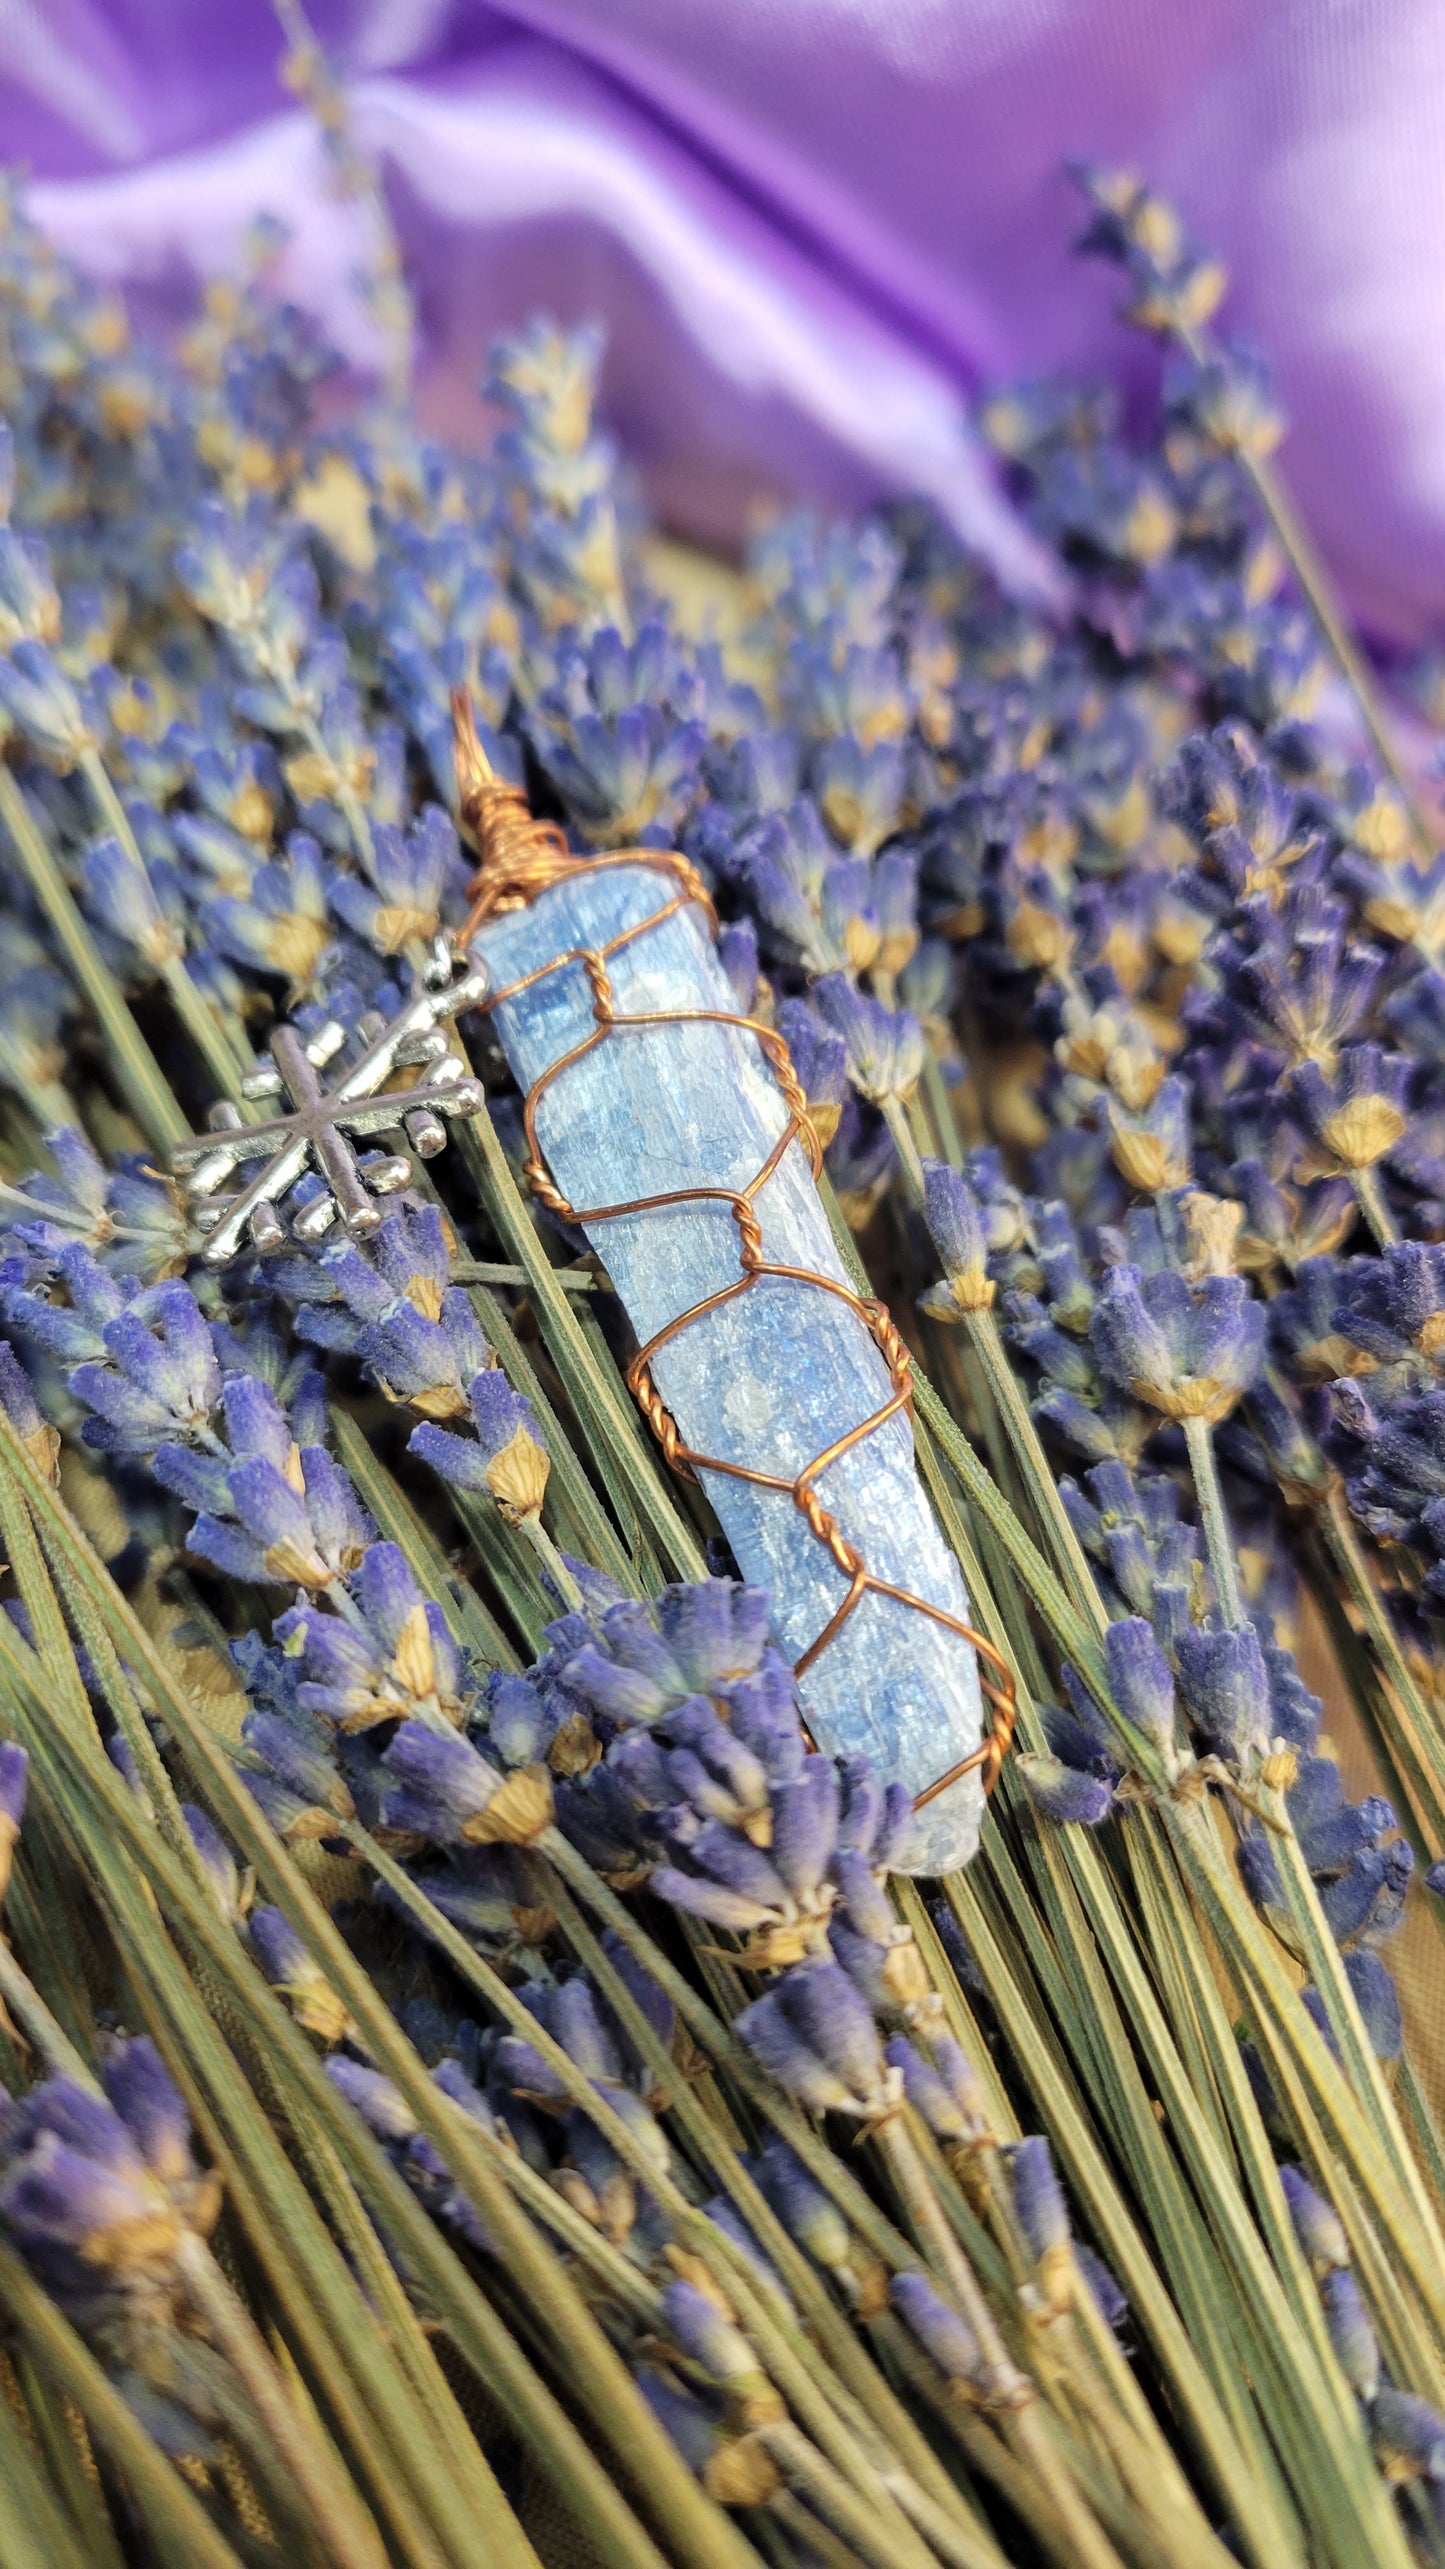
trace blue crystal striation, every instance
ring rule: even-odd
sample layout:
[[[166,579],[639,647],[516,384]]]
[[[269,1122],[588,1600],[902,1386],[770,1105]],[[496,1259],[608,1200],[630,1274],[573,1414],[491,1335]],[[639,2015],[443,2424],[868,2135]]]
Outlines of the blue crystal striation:
[[[755,1037],[735,1027],[705,1024],[617,1028],[544,1091],[537,1110],[538,1143],[571,1204],[584,1209],[700,1185],[739,1190],[755,1177],[784,1130],[788,1111]],[[683,1328],[653,1359],[653,1378],[687,1446],[789,1478],[891,1398],[889,1371],[864,1324],[843,1301],[806,1283],[767,1277]],[[883,1774],[919,1792],[980,1745],[982,1716],[977,1663],[969,1643],[915,1608],[869,1591],[800,1681],[808,1722],[819,1744],[835,1755],[869,1753]],[[908,1420],[895,1416],[822,1470],[817,1491],[874,1573],[966,1620],[969,1600],[917,1474]],[[586,1225],[641,1342],[740,1276],[738,1231],[727,1203],[712,1201],[613,1217]],[[834,1614],[848,1583],[787,1492],[771,1490],[713,1471],[699,1476],[746,1579],[772,1591],[775,1638],[796,1660]],[[661,908],[673,889],[665,874],[630,864],[577,874],[484,926],[472,948],[496,991],[581,948],[599,949]],[[736,1008],[700,911],[687,907],[623,946],[608,961],[618,1016]],[[493,1022],[512,1070],[525,1090],[595,1030],[591,988],[575,958],[494,1007]],[[765,1257],[848,1283],[804,1150],[794,1139],[756,1198]],[[905,1869],[936,1873],[966,1862],[976,1849],[983,1797],[975,1771],[918,1812]]]

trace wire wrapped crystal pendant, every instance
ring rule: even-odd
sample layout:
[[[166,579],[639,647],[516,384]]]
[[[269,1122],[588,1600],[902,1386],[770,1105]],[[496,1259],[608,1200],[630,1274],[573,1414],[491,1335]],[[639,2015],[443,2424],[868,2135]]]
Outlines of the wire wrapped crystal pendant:
[[[604,1262],[641,1343],[628,1377],[673,1467],[700,1480],[746,1578],[771,1590],[774,1634],[797,1668],[805,1717],[816,1743],[837,1756],[864,1752],[916,1797],[906,1870],[937,1873],[966,1862],[976,1848],[985,1794],[1013,1727],[1013,1684],[1004,1663],[967,1623],[968,1598],[916,1472],[910,1419],[908,1356],[886,1311],[849,1282],[815,1184],[816,1143],[785,1045],[774,1031],[739,1016],[714,947],[715,920],[703,884],[683,857],[646,850],[580,859],[485,762],[464,699],[457,705],[460,804],[482,855],[475,905],[462,940],[507,1060],[524,1093],[528,1180],[554,1212],[582,1226]],[[995,1723],[984,1739],[979,1654]]]

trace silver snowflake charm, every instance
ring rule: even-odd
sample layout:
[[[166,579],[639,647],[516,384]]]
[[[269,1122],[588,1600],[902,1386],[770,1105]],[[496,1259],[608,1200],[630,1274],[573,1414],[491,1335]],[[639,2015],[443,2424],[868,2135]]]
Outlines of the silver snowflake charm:
[[[169,1160],[173,1173],[185,1176],[193,1221],[206,1238],[204,1260],[217,1267],[228,1262],[246,1242],[262,1252],[279,1249],[286,1235],[278,1204],[311,1169],[323,1176],[327,1187],[294,1213],[292,1228],[304,1240],[320,1239],[337,1219],[354,1238],[373,1233],[381,1220],[374,1197],[395,1192],[412,1176],[411,1158],[401,1151],[360,1169],[352,1143],[361,1136],[400,1130],[419,1157],[429,1158],[446,1145],[446,1119],[482,1111],[483,1087],[449,1048],[443,1022],[483,996],[486,974],[472,970],[438,988],[420,987],[393,1020],[362,1020],[367,1047],[329,1092],[317,1075],[345,1044],[346,1029],[331,1020],[306,1042],[289,1024],[277,1027],[270,1040],[271,1060],[241,1082],[248,1099],[287,1095],[292,1111],[260,1123],[246,1124],[234,1104],[223,1100],[210,1113],[211,1133],[178,1146]],[[394,1069],[425,1065],[422,1081],[405,1091],[378,1093]],[[263,1167],[236,1192],[219,1192],[240,1165],[260,1158]]]

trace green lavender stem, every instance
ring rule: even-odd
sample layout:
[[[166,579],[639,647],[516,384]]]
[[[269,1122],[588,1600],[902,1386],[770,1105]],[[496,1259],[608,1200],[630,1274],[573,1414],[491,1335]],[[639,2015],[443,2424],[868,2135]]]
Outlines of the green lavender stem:
[[[99,2093],[94,2074],[16,1960],[7,1939],[0,1934],[0,1999],[24,2032],[51,2073],[67,2079],[93,2093]]]
[[[840,2432],[826,2375],[818,2376],[805,2338],[792,2347],[756,2294],[752,2274],[731,2255],[711,2224],[700,2220],[669,2179],[660,2175],[632,2132],[560,2046],[540,2027],[493,1969],[437,1911],[410,1879],[357,1823],[347,1823],[347,1833],[399,1901],[416,1915],[430,1936],[502,2020],[535,2044],[556,2076],[641,2183],[648,2186],[696,2252],[718,2269],[718,2280],[739,2307],[767,2367],[816,2441],[877,2505],[881,2490],[866,2407]]]
[[[1061,2560],[1083,2564],[1085,2569],[1121,2569],[1117,2554],[1079,2494],[1053,2448],[1030,2382],[1012,2361],[972,2269],[942,2215],[915,2144],[903,2121],[895,2116],[878,2126],[879,2146],[925,2251],[974,2336],[985,2365],[985,2404],[998,2420],[1000,2432],[1044,2495],[1055,2525],[1055,2541]]]
[[[385,2569],[386,2550],[346,2479],[290,2400],[257,2327],[204,2242],[191,2233],[183,2242],[177,2260],[189,2297],[212,2342],[223,2353],[255,2412],[284,2481],[291,2482],[340,2569]]]
[[[27,881],[51,927],[77,985],[93,1011],[122,1092],[149,1143],[163,1151],[188,1136],[189,1126],[96,945],[10,767],[0,760],[0,813]]]
[[[1411,1788],[1437,1834],[1436,1852],[1445,1845],[1445,1743],[1441,1740],[1437,1716],[1422,1694],[1406,1658],[1395,1623],[1361,1543],[1359,1533],[1343,1491],[1335,1489],[1327,1497],[1320,1513],[1326,1545],[1363,1627],[1363,1635],[1378,1660],[1388,1692],[1382,1711],[1390,1716],[1391,1747],[1405,1768]]]
[[[570,1611],[582,1610],[582,1594],[577,1582],[539,1516],[532,1512],[518,1519],[518,1531],[533,1551],[565,1610]]]
[[[735,2150],[704,2111],[622,1977],[559,1881],[551,1892],[561,1929],[648,2067],[702,2167],[709,2167],[781,2276],[809,2330],[850,2395],[850,2415],[856,2402],[865,2440],[881,2468],[893,2463],[888,2483],[906,2512],[912,2513],[912,2495],[921,2481],[947,2510],[957,2513],[956,2495],[909,2418],[872,2371],[810,2263],[773,2212]]]
[[[1230,1629],[1242,1630],[1248,1620],[1239,1583],[1233,1538],[1223,1500],[1214,1453],[1211,1428],[1205,1419],[1191,1416],[1184,1421],[1185,1437],[1210,1567],[1223,1620]]]
[[[1054,1475],[991,1309],[967,1314],[962,1325],[981,1362],[990,1389],[998,1405],[1005,1431],[1042,1530],[1077,1607],[1100,1632],[1108,1621],[1088,1560],[1062,1501]]]
[[[177,2263],[188,2292],[214,2344],[228,2359],[263,2429],[267,2441],[330,2540],[339,2569],[385,2569],[385,2554],[354,2497],[292,2405],[257,2330],[202,2239],[188,2232],[177,2251]],[[51,2071],[99,2098],[104,2092],[90,2068],[60,2028],[18,1963],[4,1938],[0,1936],[0,1997],[25,2029]]]
[[[1061,1499],[1033,1419],[990,1308],[966,1314],[962,1323],[980,1360],[1041,1532],[1050,1546],[1073,1599],[1086,1618],[1101,1630],[1107,1620],[1090,1567]],[[915,1204],[923,1203],[924,1177],[904,1112],[898,1100],[886,1100],[882,1110],[899,1151],[909,1195]],[[846,1253],[865,1291],[868,1279],[860,1276],[850,1242]]]
[[[159,968],[178,1017],[223,1096],[236,1105],[249,1120],[259,1111],[241,1095],[240,1078],[251,1065],[250,1051],[239,1031],[231,1038],[190,977],[183,954],[168,957]],[[147,869],[129,817],[98,752],[91,750],[82,753],[80,765],[104,828],[113,834],[138,872],[146,878]]]
[[[1426,2201],[1413,2168],[1401,2178],[1393,2157],[1365,2120],[1360,2101],[1299,1998],[1268,1936],[1233,1875],[1207,1802],[1165,1804],[1164,1813],[1187,1879],[1263,2029],[1266,2040],[1329,2137],[1343,2176],[1361,2184],[1393,2253],[1405,2263],[1433,2325],[1445,2343],[1445,2261],[1436,2214]]]
[[[1379,2063],[1365,2030],[1338,1948],[1323,1916],[1316,1887],[1301,1853],[1282,1792],[1264,1781],[1257,1786],[1276,1829],[1274,1848],[1294,1924],[1301,1937],[1306,1962],[1321,1993],[1355,2088],[1383,2146],[1391,2153],[1401,2180],[1408,2184],[1415,2174],[1387,2096]],[[1185,1420],[1185,1434],[1210,1564],[1225,1624],[1243,1630],[1247,1621],[1208,1423],[1200,1418]]]
[[[64,2408],[31,2356],[22,2350],[12,2358],[25,2409],[19,2414],[8,2398],[0,2403],[0,2553],[10,2569],[125,2569],[125,2563],[98,2490],[93,2488],[78,2447],[84,2431]],[[28,2443],[20,2416],[27,2412],[39,2452]]]
[[[168,1916],[211,1971],[283,2092],[297,2094],[322,2126],[452,2335],[463,2358],[492,2386],[512,2422],[614,2569],[663,2569],[662,2560],[605,2470],[526,2361],[508,2331],[377,2145],[345,2108],[310,2047],[248,1965],[231,1930],[147,1824],[92,1734],[62,1754],[56,1743],[39,1665],[7,1624],[0,1620],[0,1655],[8,1669],[16,1711],[28,1705],[22,1735],[39,1772],[48,1779],[115,1918],[129,1913],[140,1887],[154,1887]],[[213,1744],[139,1627],[126,1625],[127,1656],[137,1653],[178,1737],[197,1741],[200,1770],[216,1778],[223,1807],[228,1800]],[[224,2048],[217,2049],[207,2027],[215,2073],[232,2084],[262,2148],[273,2160],[279,2145]],[[168,1936],[158,1937],[146,1910],[145,1986],[163,1997],[174,1989],[177,1966]],[[354,2316],[335,2321],[335,2342],[355,2349],[354,2362],[381,2357],[372,2330]],[[273,2212],[294,2180],[285,2157],[263,2191]],[[263,1853],[263,1832],[241,1837],[253,1855]],[[446,2105],[433,2088],[427,2102]]]
[[[1390,2154],[1402,2185],[1412,2184],[1414,2173],[1376,2056],[1336,1942],[1327,1925],[1311,1871],[1301,1855],[1283,1794],[1267,1782],[1257,1785],[1275,1826],[1275,1857],[1301,1945],[1360,2100],[1381,2144]],[[1225,1623],[1240,1632],[1247,1622],[1214,1454],[1214,1439],[1204,1418],[1185,1418],[1185,1435],[1208,1557]]]
[[[873,2569],[895,2569],[896,2558],[886,2524],[835,2468],[831,2467],[799,2431],[784,2420],[760,2426],[757,2437],[786,2480],[816,2508],[824,2523],[832,2526]],[[966,2535],[943,2520],[940,2556],[955,2569],[975,2569],[975,2563],[996,2556],[981,2543],[969,2543]]]
[[[922,1204],[925,1191],[925,1179],[921,1156],[906,1106],[901,1099],[889,1096],[882,1101],[882,1113],[898,1153],[905,1185],[910,1198],[917,1206]]]
[[[939,1154],[956,1167],[964,1166],[965,1150],[948,1082],[939,1059],[930,1048],[926,1056],[923,1077],[923,1093]]]
[[[504,1262],[457,1258],[452,1261],[450,1273],[453,1282],[464,1285],[500,1286],[516,1290],[525,1290],[529,1281],[526,1271],[519,1265]],[[593,1294],[599,1290],[599,1279],[589,1271],[555,1268],[551,1271],[560,1290],[575,1294]]]

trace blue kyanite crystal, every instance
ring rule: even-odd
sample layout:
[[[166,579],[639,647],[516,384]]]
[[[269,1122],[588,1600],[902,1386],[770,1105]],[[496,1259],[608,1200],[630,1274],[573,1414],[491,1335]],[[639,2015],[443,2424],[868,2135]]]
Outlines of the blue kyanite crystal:
[[[788,1112],[755,1038],[734,1028],[707,1024],[616,1030],[547,1089],[538,1105],[538,1142],[561,1190],[580,1209],[701,1185],[743,1188],[780,1137]],[[762,1276],[744,1293],[689,1324],[653,1359],[654,1380],[688,1447],[791,1477],[892,1395],[887,1367],[863,1324],[844,1302],[809,1285]],[[807,1716],[818,1743],[833,1754],[866,1753],[916,1794],[979,1746],[982,1716],[977,1666],[970,1644],[912,1607],[868,1592],[800,1683]],[[909,1423],[896,1416],[822,1471],[818,1492],[873,1572],[966,1620],[968,1598],[916,1472]],[[738,1233],[727,1204],[713,1201],[612,1218],[588,1228],[641,1341],[739,1276]],[[772,1591],[776,1639],[797,1659],[835,1612],[847,1582],[790,1497],[713,1471],[701,1478],[746,1579]],[[579,873],[484,926],[471,949],[499,991],[578,947],[599,948],[661,907],[674,888],[668,877],[637,865]],[[736,1008],[701,913],[688,907],[620,949],[608,962],[617,1014]],[[514,1074],[525,1089],[596,1028],[587,976],[574,960],[494,1009],[494,1024]],[[757,1197],[765,1257],[847,1282],[803,1148],[795,1139]],[[964,1863],[976,1849],[983,1799],[975,1771],[918,1813],[907,1869],[931,1873]]]

